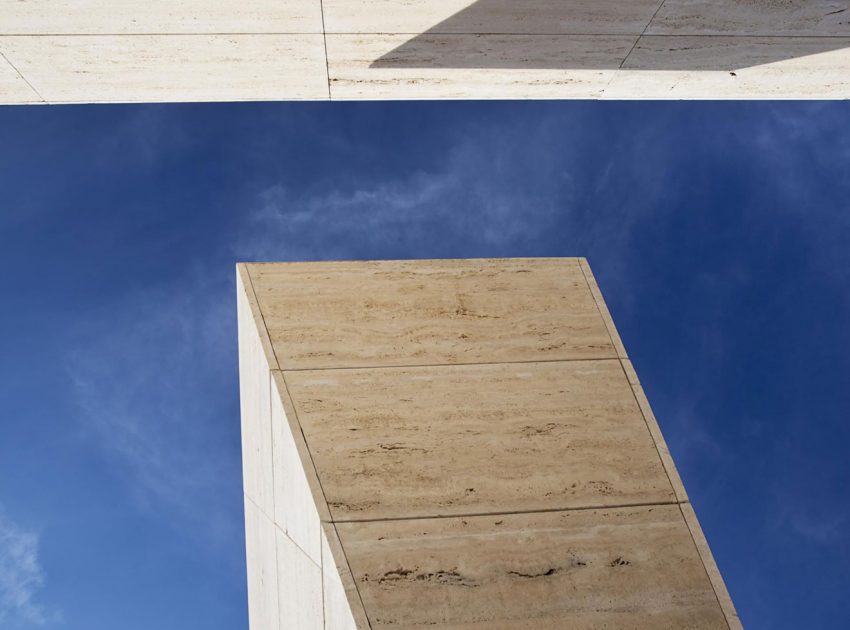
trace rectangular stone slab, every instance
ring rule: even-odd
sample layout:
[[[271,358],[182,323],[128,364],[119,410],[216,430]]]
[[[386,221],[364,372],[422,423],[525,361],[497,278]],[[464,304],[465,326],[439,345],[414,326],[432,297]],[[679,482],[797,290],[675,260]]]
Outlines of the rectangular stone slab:
[[[656,629],[661,628],[726,628],[725,620],[678,505],[509,515],[337,524],[337,529],[373,628],[505,629],[604,628]]]
[[[580,359],[616,357],[616,352],[577,259],[513,259],[496,264],[486,260],[455,260],[298,263],[270,265],[249,264],[249,273],[279,365],[283,370]]]
[[[388,368],[285,372],[294,406],[334,520],[418,517],[451,514],[490,513],[676,501],[650,433],[625,374],[618,360],[580,361],[406,368]]]

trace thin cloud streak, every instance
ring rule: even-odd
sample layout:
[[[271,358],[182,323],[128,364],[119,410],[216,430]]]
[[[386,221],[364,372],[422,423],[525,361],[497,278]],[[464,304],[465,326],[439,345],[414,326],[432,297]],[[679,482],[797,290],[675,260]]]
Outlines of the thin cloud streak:
[[[34,626],[44,626],[60,620],[61,616],[38,602],[37,598],[45,583],[45,575],[39,561],[39,535],[20,526],[11,520],[0,509],[0,624],[16,624]]]
[[[192,272],[160,288],[132,293],[122,302],[92,316],[68,362],[68,370],[84,429],[94,434],[110,457],[120,465],[142,506],[155,513],[165,509],[168,519],[221,543],[239,532],[240,525],[227,501],[238,495],[238,448],[232,446],[232,432],[238,434],[238,418],[227,418],[227,404],[237,394],[228,389],[234,366],[231,355],[235,344],[229,284],[222,282],[207,282],[200,272]]]

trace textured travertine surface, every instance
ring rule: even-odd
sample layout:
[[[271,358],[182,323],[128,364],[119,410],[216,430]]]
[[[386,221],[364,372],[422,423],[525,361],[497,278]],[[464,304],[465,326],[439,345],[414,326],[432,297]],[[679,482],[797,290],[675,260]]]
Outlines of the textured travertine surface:
[[[662,3],[656,15],[647,29],[647,34],[656,35],[666,34],[687,35],[743,35],[748,36],[771,35],[810,36],[847,36],[850,23],[850,6],[846,0],[739,0],[735,2],[719,2],[715,0],[676,0]]]
[[[16,67],[43,99],[49,102],[81,102],[260,100],[314,99],[327,97],[323,39],[321,35],[238,35],[196,35],[178,36],[158,35],[114,36],[67,35],[46,37],[0,37],[0,50]]]
[[[368,367],[616,357],[616,353],[577,259],[513,259],[496,264],[486,260],[337,262],[250,266],[250,273],[262,315],[281,368],[288,370],[351,367]]]
[[[674,493],[619,361],[602,360],[392,369],[304,371],[286,374],[294,405],[334,519],[347,520],[521,511],[675,501]]]
[[[645,395],[586,260],[553,258],[256,264],[239,265],[239,314],[250,619],[252,629],[301,627],[349,630],[371,628],[740,628],[737,615]]]
[[[602,510],[579,510],[562,512],[341,524],[337,526],[374,628],[605,628],[724,628],[725,621],[678,506],[659,506]]]
[[[110,0],[107,4],[101,0],[0,0],[3,15],[2,34],[107,34],[266,33],[321,33],[321,5],[317,2],[298,0],[216,0],[212,2],[201,0]]]
[[[542,98],[550,99],[849,98],[850,87],[850,5],[847,0],[430,0],[217,0],[211,4],[195,0],[0,0],[0,51],[34,89],[23,90],[0,71],[0,103],[255,100]]]

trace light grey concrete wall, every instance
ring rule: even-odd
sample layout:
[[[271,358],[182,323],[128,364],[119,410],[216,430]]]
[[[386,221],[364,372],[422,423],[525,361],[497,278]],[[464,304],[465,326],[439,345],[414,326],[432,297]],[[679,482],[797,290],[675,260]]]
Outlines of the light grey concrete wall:
[[[220,0],[216,2],[149,0],[0,0],[0,103],[366,99],[547,98],[639,99],[750,98],[844,99],[850,97],[850,4],[845,0],[789,0],[785,2],[744,2],[728,0],[437,0],[422,3],[399,0]]]

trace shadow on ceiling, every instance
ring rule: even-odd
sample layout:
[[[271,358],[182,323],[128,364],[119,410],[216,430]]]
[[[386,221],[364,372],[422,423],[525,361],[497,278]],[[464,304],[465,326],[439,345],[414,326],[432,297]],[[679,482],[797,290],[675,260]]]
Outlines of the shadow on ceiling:
[[[788,29],[800,0],[759,3],[759,23],[776,24],[782,37],[688,36],[639,36],[645,22],[635,11],[619,11],[617,15],[601,6],[589,10],[585,0],[478,0],[470,6],[399,46],[370,64],[372,68],[545,69],[603,70],[608,69],[691,71],[731,71],[850,47],[850,1],[845,9],[834,10],[835,2],[824,3],[823,15],[813,17],[829,24],[829,32],[838,36],[798,36]],[[522,34],[529,15],[536,24],[551,25],[551,33]],[[700,28],[706,32],[721,32],[729,27],[728,21],[713,28],[711,23],[703,21]],[[775,11],[775,20],[764,15]],[[575,31],[588,34],[570,34],[571,28]]]

